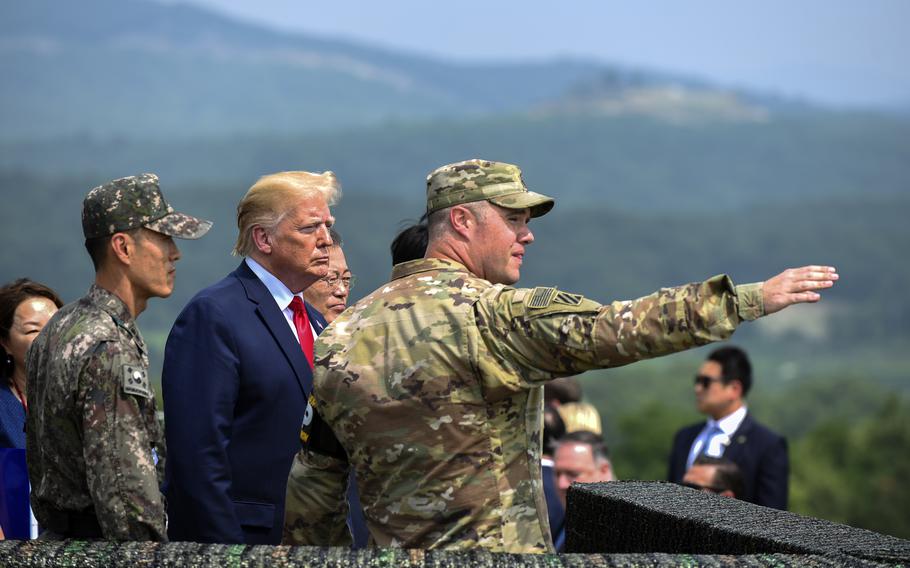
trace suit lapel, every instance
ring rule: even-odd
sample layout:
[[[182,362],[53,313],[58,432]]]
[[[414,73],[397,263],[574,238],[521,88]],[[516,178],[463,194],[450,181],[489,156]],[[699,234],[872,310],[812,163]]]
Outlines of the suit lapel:
[[[312,390],[312,373],[308,362],[284,315],[278,307],[274,299],[265,286],[243,260],[235,273],[246,291],[248,299],[257,305],[256,312],[285,355],[306,398]]]
[[[691,450],[692,446],[700,433],[706,426],[708,422],[704,422],[695,426],[691,427],[684,440],[686,452],[687,456]]]
[[[320,313],[308,303],[305,303],[310,323],[314,329],[317,336],[321,334],[321,333],[327,325],[327,323],[321,313]]]
[[[749,440],[753,426],[751,415],[747,412],[745,417],[738,428],[730,438],[730,442],[723,455],[724,457],[735,461],[742,453]]]

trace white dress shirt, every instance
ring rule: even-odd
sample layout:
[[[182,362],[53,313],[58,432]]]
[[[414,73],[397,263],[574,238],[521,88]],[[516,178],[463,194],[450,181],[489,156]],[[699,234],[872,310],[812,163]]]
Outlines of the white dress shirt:
[[[726,448],[729,444],[733,435],[740,426],[748,413],[745,405],[717,421],[710,417],[705,426],[696,438],[690,450],[688,463],[692,463],[702,452],[703,445],[708,447],[703,454],[712,457],[722,457]],[[715,432],[704,440],[703,434],[713,430]]]
[[[299,338],[297,332],[293,319],[293,311],[289,306],[295,296],[300,297],[303,301],[303,296],[302,292],[294,295],[287,286],[255,260],[246,256],[245,261],[248,266],[266,287],[285,317],[294,336],[299,342]],[[310,321],[311,332],[314,339],[317,335],[315,329]]]

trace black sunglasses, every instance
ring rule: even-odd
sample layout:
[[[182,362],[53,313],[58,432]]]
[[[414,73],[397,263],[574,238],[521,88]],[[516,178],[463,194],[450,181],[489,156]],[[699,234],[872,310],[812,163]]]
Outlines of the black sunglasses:
[[[694,385],[700,386],[704,389],[708,389],[712,383],[717,382],[722,382],[723,378],[715,378],[704,375],[697,375],[694,380]]]

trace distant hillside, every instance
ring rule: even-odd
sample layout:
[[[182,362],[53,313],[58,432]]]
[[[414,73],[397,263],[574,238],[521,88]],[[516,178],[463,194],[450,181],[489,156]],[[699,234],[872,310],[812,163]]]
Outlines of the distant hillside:
[[[10,1],[0,3],[0,139],[11,140],[77,135],[108,137],[175,137],[259,132],[304,133],[398,120],[464,116],[538,109],[543,113],[604,110],[600,94],[591,100],[591,85],[600,85],[605,77],[633,77],[629,93],[619,92],[620,99],[634,104],[611,105],[610,114],[645,114],[674,120],[682,117],[741,119],[740,107],[747,106],[746,120],[763,109],[768,100],[741,101],[743,94],[720,92],[695,80],[637,70],[624,70],[585,60],[556,60],[533,63],[465,64],[388,51],[353,43],[274,31],[185,4],[162,4],[146,0],[81,0],[73,3],[56,0]]]
[[[691,77],[657,75],[634,69],[611,68],[602,70],[574,84],[559,98],[540,104],[535,110],[540,115],[616,116],[629,115],[646,116],[677,124],[708,122],[763,122],[773,113],[804,113],[813,109],[807,102],[750,92],[722,89]]]
[[[398,54],[344,42],[281,33],[236,21],[190,5],[131,0],[87,0],[76,2],[33,0],[0,2],[0,116],[4,138],[51,136],[70,134],[166,136],[208,133],[283,131],[299,132],[399,118],[486,112],[525,106],[553,97],[600,66],[582,61],[559,61],[522,65],[463,65]]]
[[[338,174],[348,195],[391,195],[410,205],[404,216],[419,216],[426,172],[445,163],[478,156],[520,164],[533,188],[558,195],[560,208],[583,205],[649,212],[717,212],[750,206],[839,197],[906,195],[910,184],[910,117],[814,112],[779,114],[757,122],[717,121],[679,124],[637,116],[612,117],[516,115],[381,126],[304,136],[292,135],[231,136],[155,141],[136,139],[97,140],[76,137],[46,142],[0,142],[0,170],[40,172],[45,175],[103,180],[144,171],[158,172],[166,186],[201,184],[242,188],[264,173],[288,169],[333,170]]]

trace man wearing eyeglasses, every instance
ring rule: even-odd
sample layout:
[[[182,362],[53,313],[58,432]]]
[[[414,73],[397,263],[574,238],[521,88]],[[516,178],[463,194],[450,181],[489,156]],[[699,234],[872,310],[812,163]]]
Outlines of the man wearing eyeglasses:
[[[754,420],[746,407],[745,398],[752,384],[752,370],[747,354],[737,347],[727,346],[712,351],[695,376],[695,396],[697,410],[709,418],[706,422],[691,425],[678,431],[673,442],[668,479],[678,483],[702,456],[727,459],[738,465],[743,477],[744,489],[738,497],[746,501],[779,509],[786,509],[787,501],[789,463],[786,439]]]
[[[302,292],[304,299],[318,311],[322,314],[326,321],[330,323],[346,309],[349,295],[354,283],[354,277],[348,267],[342,245],[341,237],[335,229],[330,230],[333,245],[329,249],[329,264],[327,274]]]

